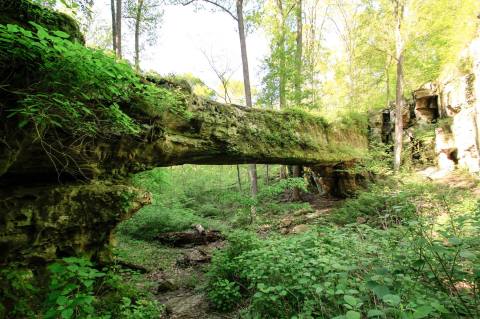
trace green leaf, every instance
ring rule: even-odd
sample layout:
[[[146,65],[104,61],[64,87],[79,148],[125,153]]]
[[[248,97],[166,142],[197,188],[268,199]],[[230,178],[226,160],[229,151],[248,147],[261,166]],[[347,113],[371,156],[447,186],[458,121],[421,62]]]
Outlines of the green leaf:
[[[377,309],[372,309],[368,311],[367,316],[368,318],[384,316],[385,315],[384,311]]]
[[[358,299],[354,297],[349,295],[345,295],[344,298],[345,302],[350,305],[353,306],[354,306],[358,304]]]
[[[414,313],[413,314],[413,319],[419,319],[427,317],[432,311],[433,309],[431,306],[425,305],[416,309]]]
[[[388,294],[382,297],[383,301],[388,304],[394,306],[398,305],[401,301],[401,299],[398,295]]]
[[[61,38],[64,38],[65,39],[70,37],[70,35],[62,31],[56,30],[58,31],[53,31],[53,34]]]
[[[475,259],[476,257],[475,253],[474,253],[470,251],[461,251],[460,254],[460,256],[466,259]]]
[[[56,302],[57,304],[62,306],[67,304],[68,302],[68,298],[62,295],[60,296],[56,299]]]
[[[390,294],[390,289],[386,286],[382,285],[378,285],[374,287],[373,286],[372,290],[379,298],[383,298],[386,295]]]
[[[355,311],[348,311],[345,316],[346,318],[347,319],[359,319],[361,318],[361,314],[359,312]]]
[[[68,308],[64,310],[61,313],[61,317],[64,319],[69,319],[73,316],[73,312],[74,312],[72,308]]]

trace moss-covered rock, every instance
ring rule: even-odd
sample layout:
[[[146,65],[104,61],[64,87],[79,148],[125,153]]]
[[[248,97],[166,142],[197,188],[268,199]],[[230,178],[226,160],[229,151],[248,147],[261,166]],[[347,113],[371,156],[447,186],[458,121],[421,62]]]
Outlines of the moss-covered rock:
[[[34,22],[41,25],[50,30],[59,30],[65,32],[70,35],[71,39],[84,43],[85,41],[83,34],[80,31],[78,24],[69,16],[65,14],[53,11],[35,4],[28,0],[4,0],[0,2],[0,24],[16,24],[28,29],[33,29],[32,25],[28,22]]]
[[[75,185],[65,186],[61,185],[8,189],[0,189],[0,257],[0,266],[12,262],[22,262],[28,264],[41,264],[63,256],[87,254],[91,257],[106,261],[109,257],[109,238],[112,231],[119,222],[129,217],[143,206],[150,203],[150,194],[129,186],[100,183],[92,183],[85,185]]]

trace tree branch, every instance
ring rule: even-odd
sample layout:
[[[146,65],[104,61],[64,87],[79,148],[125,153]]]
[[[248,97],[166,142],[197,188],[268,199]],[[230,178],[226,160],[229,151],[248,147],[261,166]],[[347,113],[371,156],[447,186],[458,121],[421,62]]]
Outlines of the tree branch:
[[[234,14],[228,9],[222,5],[214,1],[210,0],[190,0],[186,2],[181,2],[182,5],[185,6],[189,5],[195,2],[202,1],[210,4],[219,8],[223,11],[230,15],[235,21],[238,21],[238,17]]]

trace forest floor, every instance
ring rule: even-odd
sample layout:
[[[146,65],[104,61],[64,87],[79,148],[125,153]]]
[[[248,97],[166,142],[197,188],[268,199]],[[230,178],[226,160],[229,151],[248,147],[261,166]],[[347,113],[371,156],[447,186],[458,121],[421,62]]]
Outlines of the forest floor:
[[[184,201],[180,207],[173,205],[171,209],[168,203],[151,207],[146,211],[138,213],[143,217],[130,222],[132,227],[120,228],[117,234],[116,254],[118,259],[147,269],[145,274],[129,274],[128,279],[135,285],[148,292],[166,308],[163,318],[180,319],[207,318],[239,318],[244,306],[238,305],[233,311],[221,313],[213,310],[207,296],[209,262],[215,250],[223,248],[226,243],[222,240],[200,245],[193,244],[176,247],[161,244],[155,239],[144,237],[153,229],[156,234],[171,231],[192,231],[192,225],[200,224],[207,230],[215,229],[227,233],[234,229],[240,228],[256,233],[259,238],[282,236],[286,238],[309,232],[320,226],[333,223],[340,225],[351,223],[362,224],[371,224],[374,217],[363,214],[344,214],[355,208],[356,203],[307,193],[303,194],[304,203],[291,203],[281,199],[282,195],[276,200],[269,199],[268,204],[262,204],[259,215],[254,223],[245,222],[245,218],[237,220],[233,216],[239,213],[237,202],[242,201],[225,195],[216,199],[208,198],[220,189],[213,186],[205,193],[195,187],[199,186],[194,182],[188,186],[183,186],[185,194],[192,195],[191,190],[196,188],[193,203],[186,199],[178,200],[184,196],[176,191],[176,201]],[[433,180],[418,174],[409,178],[433,185],[431,189],[451,189],[455,192],[463,192],[467,198],[480,198],[480,181],[465,173],[457,172]],[[204,204],[199,204],[199,200],[195,201],[196,196],[206,197]],[[157,213],[161,214],[161,222],[152,217]],[[386,228],[383,223],[378,223],[382,228]],[[230,187],[226,193],[233,193]],[[211,204],[220,210],[213,209]],[[223,183],[220,188],[225,189]],[[171,198],[172,193],[166,195]]]
[[[227,318],[238,318],[238,312],[222,313],[214,311],[210,306],[205,291],[207,281],[206,274],[214,250],[223,248],[225,242],[220,240],[206,245],[196,245],[192,244],[185,247],[173,247],[153,241],[147,242],[123,237],[119,237],[117,245],[117,253],[123,259],[134,265],[147,269],[146,274],[137,274],[134,281],[139,288],[149,290],[161,304],[166,305],[166,313],[165,318],[178,319],[185,319],[208,318],[214,319]],[[254,228],[259,236],[264,237],[274,232],[287,236],[308,232],[336,207],[341,205],[343,200],[305,193],[302,197],[304,203],[310,204],[308,208],[285,212],[279,220],[277,216],[272,216],[248,228]]]

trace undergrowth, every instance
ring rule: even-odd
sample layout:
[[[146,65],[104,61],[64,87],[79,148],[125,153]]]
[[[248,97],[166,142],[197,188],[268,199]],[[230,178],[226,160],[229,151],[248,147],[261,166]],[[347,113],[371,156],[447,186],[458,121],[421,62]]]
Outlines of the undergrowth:
[[[78,318],[90,318],[107,319],[114,318],[139,319],[160,318],[164,310],[162,305],[155,301],[145,292],[124,283],[117,268],[107,268],[99,269],[87,259],[74,257],[68,257],[48,265],[44,271],[12,266],[0,270],[0,281],[3,293],[0,297],[0,318],[59,318],[63,319]]]
[[[376,186],[348,201],[321,225],[309,233],[288,237],[275,236],[260,240],[255,233],[236,232],[229,236],[229,246],[215,255],[209,273],[208,295],[213,305],[218,309],[226,311],[245,305],[240,311],[245,318],[434,318],[477,318],[480,314],[478,303],[480,242],[476,235],[480,229],[480,212],[475,199],[470,197],[468,192],[438,188],[435,184],[408,182]],[[340,227],[330,221],[340,222],[345,225]]]

